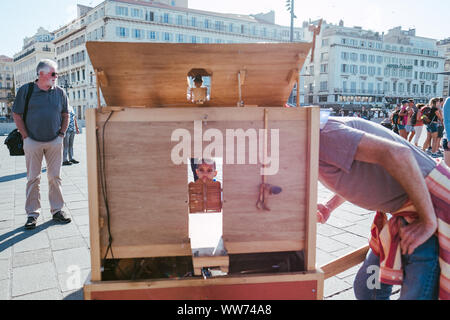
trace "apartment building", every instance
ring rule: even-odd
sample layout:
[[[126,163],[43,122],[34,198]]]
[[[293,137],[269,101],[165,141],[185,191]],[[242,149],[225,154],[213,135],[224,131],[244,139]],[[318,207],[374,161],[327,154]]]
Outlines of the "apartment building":
[[[0,55],[0,117],[4,117],[10,114],[10,105],[8,104],[9,96],[12,92],[14,78],[13,77],[13,59],[4,55]]]
[[[54,36],[52,33],[43,28],[39,28],[36,34],[31,37],[24,38],[22,50],[14,55],[14,68],[15,90],[16,94],[20,87],[37,79],[36,68],[40,60],[45,59],[54,59],[55,55],[54,44],[52,43]]]
[[[185,43],[241,43],[264,42],[290,42],[290,27],[275,25],[275,15],[274,11],[264,14],[247,15],[227,14],[189,9],[187,0],[181,1],[112,0],[106,0],[94,8],[78,5],[78,17],[70,23],[54,31],[55,36],[54,43],[56,50],[56,61],[58,62],[60,75],[59,84],[67,90],[71,103],[75,108],[79,119],[84,119],[85,108],[95,108],[97,104],[95,73],[89,60],[85,44],[88,41]],[[312,36],[307,28],[294,28],[294,41],[311,41]]]
[[[403,99],[412,97],[418,102],[426,102],[432,97],[441,95],[443,88],[443,78],[437,74],[444,70],[445,57],[436,44],[436,40],[416,36],[416,30],[412,29],[405,31],[399,27],[389,30],[386,34],[363,29],[359,27],[345,27],[343,20],[337,25],[324,23],[316,44],[314,63],[308,63],[305,68],[305,98],[308,103],[332,107],[339,109],[346,106],[356,108],[364,106],[381,107],[398,103]]]
[[[445,56],[446,60],[445,61],[444,72],[450,72],[450,38],[448,38],[438,42],[437,45],[443,52]],[[444,78],[443,79],[443,91],[442,96],[445,97],[449,97],[450,95],[450,76],[446,75],[439,75]]]

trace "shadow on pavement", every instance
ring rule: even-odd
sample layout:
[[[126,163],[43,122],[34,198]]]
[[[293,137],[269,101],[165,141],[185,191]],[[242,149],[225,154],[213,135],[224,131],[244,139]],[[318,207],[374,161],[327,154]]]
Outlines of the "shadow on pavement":
[[[22,179],[27,177],[27,173],[25,172],[23,173],[17,174],[0,177],[0,183],[4,182],[8,182],[14,180]],[[44,173],[46,172],[46,168],[44,168],[43,170],[42,168],[42,173]]]
[[[73,292],[65,297],[64,298],[63,300],[84,300],[84,295],[83,290],[82,288],[78,290],[74,292]]]
[[[30,237],[38,233],[43,231],[51,226],[58,224],[51,220],[39,225],[33,230],[26,230],[23,226],[16,229],[0,235],[0,253],[13,245]],[[10,237],[15,236],[12,238]]]

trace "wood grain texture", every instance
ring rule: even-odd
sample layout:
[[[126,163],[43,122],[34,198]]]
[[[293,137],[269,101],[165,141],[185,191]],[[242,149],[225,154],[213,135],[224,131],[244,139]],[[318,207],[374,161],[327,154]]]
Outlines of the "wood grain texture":
[[[235,106],[239,100],[238,72],[245,71],[245,81],[242,86],[242,97],[245,105],[274,106],[284,106],[293,88],[294,82],[287,80],[292,70],[302,68],[305,58],[311,48],[311,43],[241,44],[183,44],[88,42],[86,45],[90,59],[95,69],[103,73],[108,85],[101,88],[108,106],[139,106],[152,107],[178,105],[191,105],[186,98],[187,89],[186,78],[191,69],[205,69],[212,73],[211,82],[211,100],[204,106]]]

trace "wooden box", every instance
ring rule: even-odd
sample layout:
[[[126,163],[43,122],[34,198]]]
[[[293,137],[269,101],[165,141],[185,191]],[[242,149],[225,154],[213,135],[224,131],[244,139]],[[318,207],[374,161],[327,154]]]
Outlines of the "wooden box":
[[[322,299],[324,273],[316,268],[315,253],[319,134],[319,107],[285,108],[285,104],[298,78],[299,71],[310,49],[311,44],[239,44],[223,45],[120,43],[91,42],[86,45],[108,107],[86,110],[91,256],[92,271],[90,281],[85,286],[85,299]],[[198,257],[192,252],[189,230],[188,158],[205,156],[207,150],[215,158],[222,158],[222,223],[221,253]],[[114,280],[106,279],[103,269],[106,262],[130,259],[151,259],[162,261],[185,257],[196,272],[186,277],[176,276],[161,278]],[[235,272],[239,258],[250,259],[255,267],[267,257],[276,255],[294,255],[302,258],[295,268],[290,267],[279,272]],[[187,78],[199,69],[210,77],[210,98],[197,106],[187,99]],[[228,274],[217,276],[199,276],[198,271],[205,267],[219,267]],[[277,192],[260,193],[261,185],[278,187]],[[260,199],[267,200],[265,210],[256,205]]]

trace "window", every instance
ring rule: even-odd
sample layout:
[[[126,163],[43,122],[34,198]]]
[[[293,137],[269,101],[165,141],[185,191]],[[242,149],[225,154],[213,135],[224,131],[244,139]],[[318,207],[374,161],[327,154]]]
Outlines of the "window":
[[[364,75],[367,74],[367,67],[365,66],[360,66],[360,74]]]
[[[375,62],[375,56],[373,55],[369,55],[368,58],[369,63],[370,63],[374,64]]]
[[[156,32],[154,31],[149,31],[148,34],[148,39],[152,40],[156,40]]]
[[[328,59],[328,52],[324,52],[326,53],[321,53],[321,61],[327,61]]]
[[[358,57],[358,54],[356,53],[351,53],[350,57],[352,61],[357,61]]]
[[[328,90],[327,85],[327,81],[323,81],[321,82],[320,83],[320,91],[326,91]]]
[[[349,71],[349,65],[347,64],[342,64],[341,67],[341,72],[344,73],[349,73],[350,69]]]
[[[350,71],[351,73],[356,75],[358,72],[358,66],[356,65],[351,65],[350,67]]]
[[[321,64],[320,72],[323,73],[327,73],[328,71],[328,64]]]
[[[197,21],[196,17],[192,17],[191,20],[191,26],[196,27],[197,27]]]
[[[197,43],[197,37],[195,36],[191,36],[191,43]]]
[[[367,62],[367,55],[365,54],[360,54],[360,61],[363,62]]]
[[[177,17],[177,24],[179,25],[183,25],[183,16],[179,15]]]
[[[129,31],[129,29],[127,28],[121,27],[117,27],[116,30],[116,35],[119,37],[124,37],[122,38],[128,37]]]
[[[122,16],[128,16],[128,9],[127,7],[117,6],[116,7],[116,14]]]
[[[142,18],[142,11],[141,9],[137,9],[133,8],[132,10],[131,8],[131,16],[134,17],[138,18]]]
[[[134,29],[132,30],[133,38],[138,39],[143,39],[144,37],[144,30],[138,29]]]
[[[178,34],[177,37],[177,42],[179,43],[183,43],[184,42],[184,38],[182,34]]]
[[[376,68],[374,67],[368,67],[368,72],[369,76],[374,76],[376,72]]]
[[[344,60],[348,60],[349,58],[349,53],[345,52],[342,52],[341,54],[341,58]]]
[[[163,36],[164,41],[171,41],[171,34],[167,32],[165,32],[164,31]]]
[[[205,19],[204,22],[204,28],[208,29],[209,27],[210,29],[210,24],[208,19]]]

